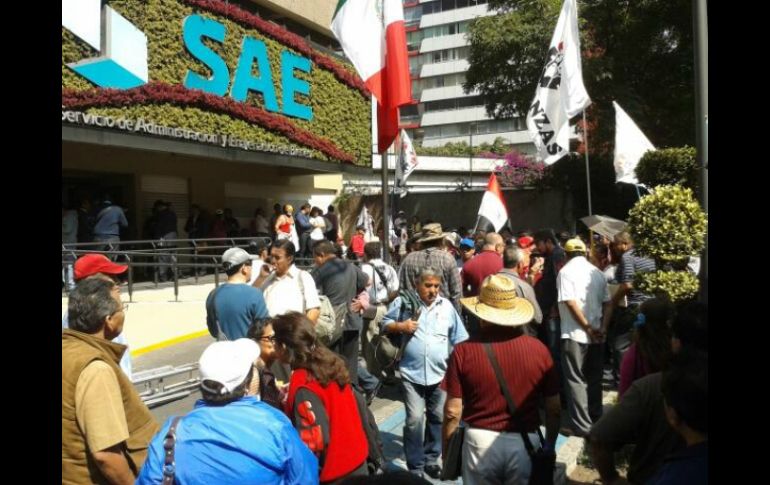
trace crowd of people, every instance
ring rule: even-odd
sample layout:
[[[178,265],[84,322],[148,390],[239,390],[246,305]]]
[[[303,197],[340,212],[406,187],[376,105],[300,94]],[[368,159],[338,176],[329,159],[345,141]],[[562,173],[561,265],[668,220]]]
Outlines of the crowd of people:
[[[200,356],[201,400],[184,416],[171,417],[161,426],[153,420],[119,364],[127,349],[119,340],[126,313],[114,277],[125,267],[90,254],[74,262],[77,284],[69,296],[68,329],[63,330],[62,469],[68,483],[273,483],[358,483],[383,465],[376,425],[367,407],[383,385],[399,385],[406,410],[403,439],[407,468],[413,478],[440,478],[448,444],[461,425],[466,433],[461,455],[463,484],[529,483],[533,453],[553,454],[558,434],[587,438],[589,452],[605,484],[619,481],[612,454],[624,445],[636,444],[627,479],[632,483],[707,483],[707,365],[707,308],[699,303],[673,304],[663,296],[647,294],[634,286],[634,275],[656,269],[653,261],[636,254],[628,232],[590,241],[548,230],[513,232],[445,231],[438,222],[411,223],[399,212],[390,238],[372,236],[362,224],[345,246],[333,206],[326,212],[304,203],[295,216],[293,207],[276,205],[272,222],[255,222],[254,234],[276,232],[271,240],[225,250],[220,259],[228,280],[211,292],[205,303],[209,333],[216,339]],[[608,365],[619,389],[619,403],[605,414],[602,409],[602,378]],[[329,322],[340,331],[332,341],[322,340],[319,328]],[[312,267],[296,264],[300,257],[312,259]],[[390,250],[394,266],[383,261],[383,252]],[[77,272],[90,261],[90,271]]]

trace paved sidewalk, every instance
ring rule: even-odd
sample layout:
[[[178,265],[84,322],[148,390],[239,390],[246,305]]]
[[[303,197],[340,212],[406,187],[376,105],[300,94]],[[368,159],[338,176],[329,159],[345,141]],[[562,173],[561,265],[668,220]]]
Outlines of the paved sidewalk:
[[[135,357],[145,353],[208,334],[206,323],[205,301],[209,293],[214,287],[213,274],[199,280],[199,284],[180,285],[179,289],[178,302],[174,298],[173,283],[164,283],[155,288],[153,283],[141,283],[136,285],[126,318],[124,333],[128,342],[131,355]],[[68,303],[67,295],[62,295],[62,315],[66,311]],[[123,301],[128,302],[128,291],[124,285],[121,289]],[[220,284],[225,281],[224,277],[220,279]]]

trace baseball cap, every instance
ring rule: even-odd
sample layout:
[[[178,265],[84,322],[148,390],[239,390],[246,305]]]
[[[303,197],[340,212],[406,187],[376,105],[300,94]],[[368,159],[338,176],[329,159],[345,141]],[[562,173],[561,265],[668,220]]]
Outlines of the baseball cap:
[[[565,244],[564,251],[568,253],[573,252],[581,252],[586,253],[586,248],[585,243],[581,240],[577,238],[568,240]]]
[[[519,237],[517,241],[520,248],[526,249],[530,247],[534,242],[534,238],[530,236],[521,236],[523,237]]]
[[[473,248],[475,247],[475,243],[472,239],[468,238],[464,238],[460,240],[459,247],[462,248],[464,247],[469,248]]]
[[[111,275],[116,275],[124,273],[128,269],[127,265],[117,264],[113,262],[103,254],[87,254],[77,259],[74,265],[74,277],[77,281],[99,273]]]
[[[213,343],[205,349],[199,360],[199,371],[202,388],[210,392],[218,392],[206,386],[205,381],[208,380],[221,384],[220,394],[231,392],[245,380],[252,367],[260,355],[260,348],[252,339],[243,338],[232,341],[222,341]]]
[[[252,255],[243,249],[235,247],[237,248],[231,248],[227,250],[223,253],[222,260],[223,266],[226,271],[231,268],[250,261],[253,259]]]

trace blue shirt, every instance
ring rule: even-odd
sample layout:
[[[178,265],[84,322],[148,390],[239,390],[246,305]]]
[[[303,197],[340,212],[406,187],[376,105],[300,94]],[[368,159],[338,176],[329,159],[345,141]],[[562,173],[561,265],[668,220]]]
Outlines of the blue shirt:
[[[701,443],[688,447],[668,457],[659,471],[647,484],[650,485],[675,485],[679,484],[706,485],[708,482],[708,442],[706,441]]]
[[[203,484],[207,485],[228,484],[319,484],[318,460],[300,439],[298,434],[284,414],[253,396],[247,396],[223,406],[209,406],[202,400],[197,401],[193,410],[183,417],[177,425],[175,451],[175,485]],[[164,458],[163,441],[173,419],[171,416],[150,443],[147,458],[135,484],[140,485],[162,483]]]
[[[308,215],[301,212],[299,212],[296,217],[296,222],[302,232],[308,231],[312,229]]]
[[[96,217],[97,219],[93,231],[94,235],[105,235],[120,236],[120,226],[127,228],[128,224],[122,208],[116,205],[109,205],[98,212]]]
[[[246,337],[248,329],[255,320],[268,318],[269,314],[263,296],[262,290],[255,288],[248,284],[234,283],[225,283],[210,293],[206,301],[207,317],[207,325],[212,336],[218,336],[217,324],[214,317],[213,296],[216,291],[216,316],[219,321],[219,325],[229,340],[234,340]]]
[[[405,334],[403,338],[409,338],[399,368],[402,377],[413,383],[421,385],[433,385],[439,383],[446,373],[449,357],[454,346],[468,339],[468,335],[461,318],[450,301],[439,295],[430,307],[425,307],[423,303],[417,329],[411,337]],[[383,320],[382,327],[384,331],[389,325],[399,321],[403,321],[412,316],[407,312],[401,315],[401,298],[397,297],[391,304]]]

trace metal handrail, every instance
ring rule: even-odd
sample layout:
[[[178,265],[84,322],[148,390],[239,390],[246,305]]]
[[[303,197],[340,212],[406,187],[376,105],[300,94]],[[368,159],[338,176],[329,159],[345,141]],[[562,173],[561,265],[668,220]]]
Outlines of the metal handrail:
[[[192,268],[195,284],[197,284],[199,277],[198,272],[202,269],[206,270],[213,269],[215,286],[219,286],[222,252],[233,247],[247,248],[251,242],[259,239],[269,241],[270,237],[254,237],[183,239],[128,240],[111,243],[106,242],[74,243],[62,244],[62,267],[72,264],[80,256],[86,254],[102,254],[114,260],[123,259],[128,266],[128,287],[129,301],[133,303],[134,281],[134,269],[148,267],[155,268],[153,279],[156,289],[159,284],[159,270],[171,267],[173,275],[174,301],[179,301],[179,269]],[[301,269],[310,269],[314,265],[313,258],[295,257],[295,265]],[[146,249],[113,249],[117,246],[136,246],[138,245],[150,246]],[[92,247],[103,247],[108,246],[108,250],[92,249]],[[216,245],[207,245],[199,246],[199,243],[220,243]],[[180,243],[191,244],[187,246],[168,246]],[[353,264],[360,265],[360,261],[355,260]],[[200,250],[205,250],[207,254],[200,254]],[[158,260],[161,256],[169,261]],[[217,254],[209,254],[212,250]]]
[[[131,240],[111,242],[70,243],[62,244],[62,267],[72,264],[79,255],[88,254],[103,254],[114,259],[121,258],[128,264],[128,285],[129,301],[133,301],[134,281],[134,267],[155,267],[153,278],[156,288],[159,283],[158,273],[161,268],[172,267],[175,301],[178,301],[179,287],[179,268],[192,268],[196,285],[198,281],[198,269],[214,269],[215,285],[219,286],[219,270],[221,266],[221,254],[200,254],[199,250],[212,251],[222,251],[232,247],[247,247],[250,242],[260,239],[270,241],[269,237],[260,236],[258,237],[236,237],[220,238]],[[148,246],[148,249],[134,249],[126,250],[114,249],[121,246]],[[160,255],[169,258],[170,262],[156,260]],[[144,258],[152,260],[145,262],[137,260]],[[218,245],[207,245],[211,242],[218,243]],[[187,263],[179,260],[189,258]],[[107,246],[107,250],[100,249]]]

